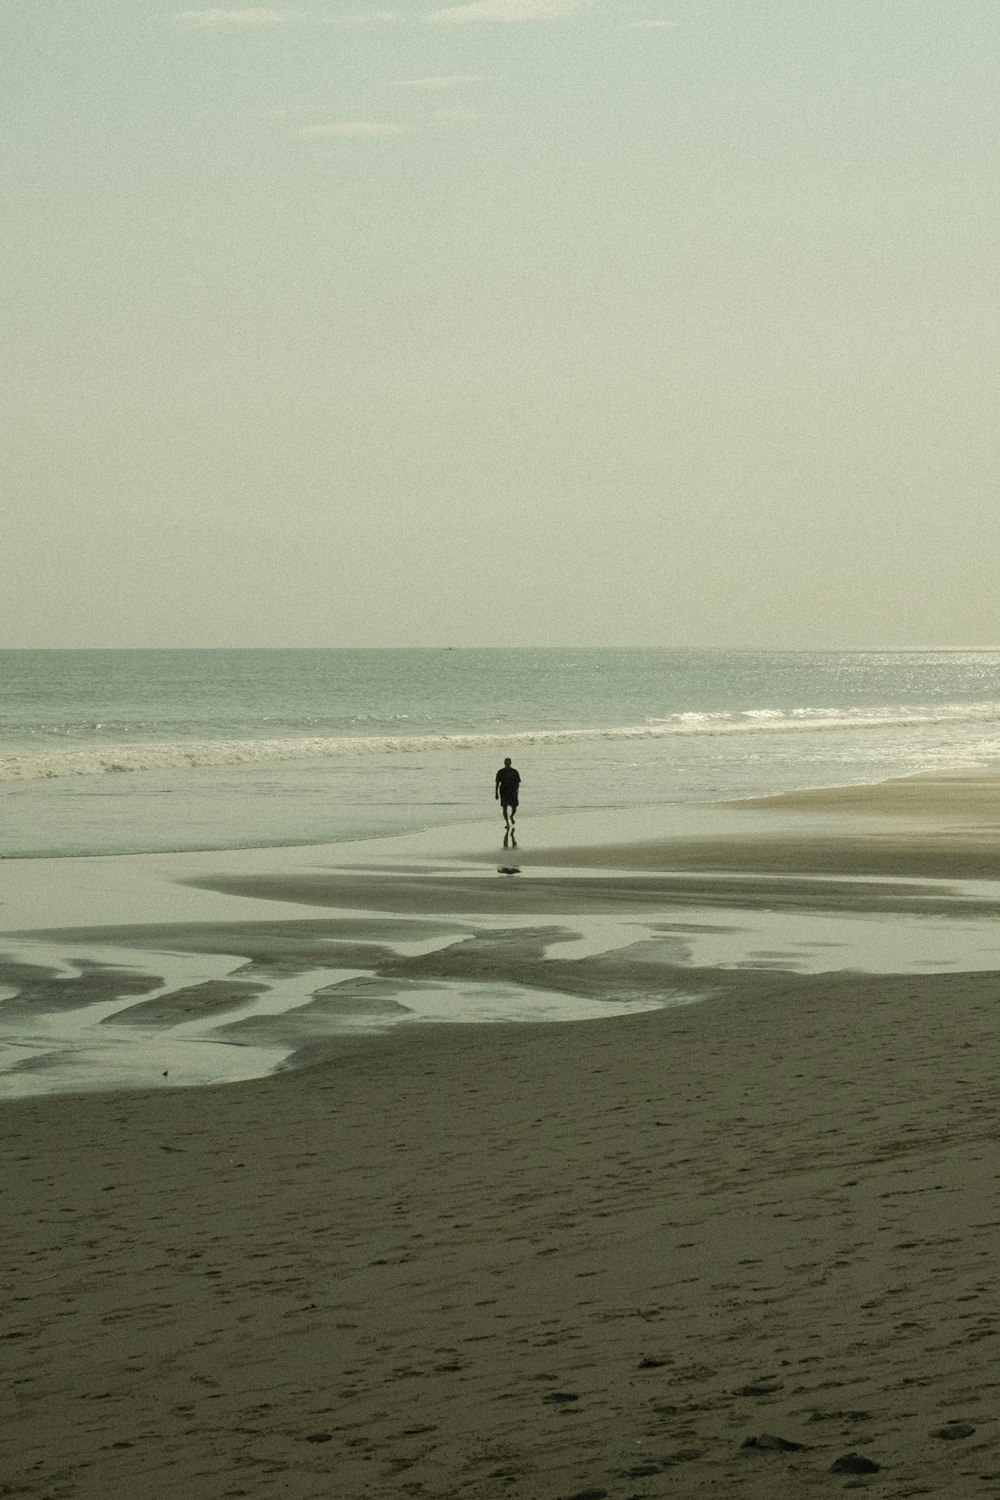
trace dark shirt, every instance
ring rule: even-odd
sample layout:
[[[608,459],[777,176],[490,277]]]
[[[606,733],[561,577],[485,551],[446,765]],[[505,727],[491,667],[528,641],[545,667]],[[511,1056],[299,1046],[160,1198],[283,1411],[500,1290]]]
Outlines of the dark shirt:
[[[506,766],[497,771],[495,780],[496,788],[500,795],[501,803],[511,804],[517,801],[518,791],[521,777],[515,768]]]

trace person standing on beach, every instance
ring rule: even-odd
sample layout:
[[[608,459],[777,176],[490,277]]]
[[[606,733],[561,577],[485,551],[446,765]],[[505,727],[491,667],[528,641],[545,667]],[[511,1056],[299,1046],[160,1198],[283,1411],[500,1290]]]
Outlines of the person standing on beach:
[[[511,759],[507,756],[502,767],[495,774],[495,797],[500,803],[505,825],[504,847],[508,847],[508,840],[516,847],[514,836],[515,817],[518,804],[520,777],[519,772],[511,765]]]

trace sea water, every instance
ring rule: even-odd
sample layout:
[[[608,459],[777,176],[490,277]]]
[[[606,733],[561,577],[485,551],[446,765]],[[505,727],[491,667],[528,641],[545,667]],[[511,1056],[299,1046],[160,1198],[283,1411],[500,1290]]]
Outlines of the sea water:
[[[494,816],[493,775],[508,753],[522,774],[521,838],[530,837],[530,817],[566,810],[744,797],[809,786],[870,782],[894,775],[991,767],[1000,760],[1000,652],[787,652],[593,649],[389,650],[0,651],[0,855],[46,856],[292,845],[363,838]]]

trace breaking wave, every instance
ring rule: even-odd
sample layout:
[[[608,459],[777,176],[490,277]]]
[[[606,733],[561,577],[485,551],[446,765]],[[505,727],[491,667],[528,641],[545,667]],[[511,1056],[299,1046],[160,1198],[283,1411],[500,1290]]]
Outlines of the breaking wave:
[[[452,734],[257,738],[165,741],[17,752],[0,756],[0,781],[34,780],[198,768],[330,760],[348,757],[430,754],[446,751],[475,751],[501,747],[576,745],[588,743],[667,740],[692,737],[818,734],[1000,723],[1000,702],[955,705],[847,710],[832,709],[750,710],[739,713],[683,713],[639,725]]]

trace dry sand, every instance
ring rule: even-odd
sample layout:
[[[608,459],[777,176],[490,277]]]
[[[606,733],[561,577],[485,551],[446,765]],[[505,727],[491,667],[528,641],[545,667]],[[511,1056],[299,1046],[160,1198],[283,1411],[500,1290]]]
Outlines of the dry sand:
[[[327,1044],[302,1069],[227,1087],[35,1099],[0,1106],[2,1191],[6,1211],[0,1493],[83,1500],[111,1497],[521,1497],[798,1497],[862,1486],[881,1496],[1000,1496],[998,1373],[997,979],[995,973],[803,975],[757,967],[701,971],[702,1003],[618,1019],[559,1025],[418,1028]],[[731,881],[736,897],[780,889],[779,911],[850,905],[947,913],[947,892],[916,886],[935,829],[954,842],[959,876],[981,877],[985,846],[974,826],[928,805],[907,831],[874,818],[871,837],[893,839],[892,882]],[[523,926],[505,943],[493,930],[459,957],[421,958],[428,974],[449,963],[470,978],[513,972],[579,987],[675,986],[678,970],[618,958],[580,960],[575,977],[536,949]],[[336,870],[306,891],[288,860],[277,875],[240,876],[240,913],[249,901],[343,906],[351,878]],[[355,901],[396,884],[383,909],[426,915],[446,901],[450,877],[382,871]],[[618,850],[582,858],[646,870],[641,877],[590,881],[593,909],[639,902],[658,868],[650,851]],[[490,882],[497,900],[552,912],[570,875]],[[756,853],[732,840],[725,869],[752,872]],[[848,873],[865,832],[852,826],[834,873]],[[881,1466],[870,1473],[830,1472],[851,1452]],[[755,841],[767,848],[769,809],[758,809]],[[685,869],[674,845],[659,868]],[[683,900],[706,887],[687,878]]]

